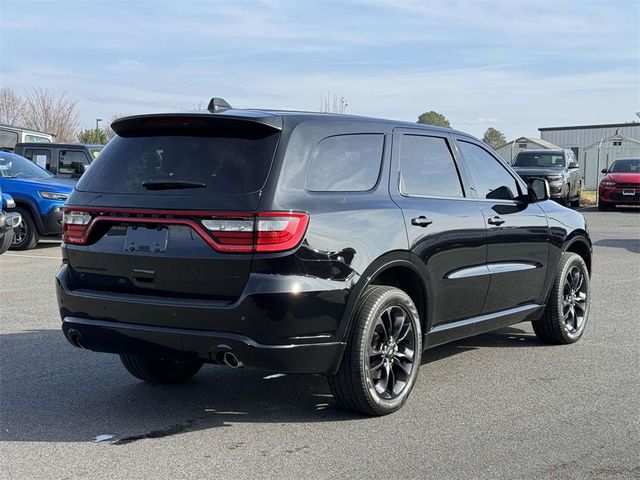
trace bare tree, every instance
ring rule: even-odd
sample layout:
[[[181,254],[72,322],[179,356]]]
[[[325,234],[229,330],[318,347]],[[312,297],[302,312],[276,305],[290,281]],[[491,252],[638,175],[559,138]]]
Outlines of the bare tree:
[[[69,98],[66,93],[57,98],[46,89],[36,88],[30,94],[25,97],[24,114],[23,121],[26,127],[40,131],[55,134],[57,141],[63,142],[75,140],[75,132],[77,131],[79,122],[76,110],[76,101]]]
[[[0,123],[11,125],[19,125],[22,121],[22,117],[24,104],[24,100],[9,87],[2,87],[0,90]]]

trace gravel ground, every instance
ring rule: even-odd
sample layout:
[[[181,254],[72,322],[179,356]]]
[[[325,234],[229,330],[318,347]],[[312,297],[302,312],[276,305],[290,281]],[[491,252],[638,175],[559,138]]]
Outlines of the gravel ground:
[[[591,313],[585,336],[576,346],[546,347],[537,341],[528,323],[427,351],[413,396],[401,411],[385,418],[360,418],[336,409],[324,378],[317,376],[279,376],[207,365],[193,381],[181,386],[148,386],[127,375],[115,356],[78,350],[69,345],[60,332],[52,278],[60,263],[58,245],[49,243],[29,252],[10,252],[0,257],[0,477],[17,479],[134,478],[146,479],[213,478],[354,478],[619,479],[640,478],[640,211],[634,210],[601,213],[592,208],[583,210],[589,223],[595,246]],[[113,436],[97,444],[97,435]]]

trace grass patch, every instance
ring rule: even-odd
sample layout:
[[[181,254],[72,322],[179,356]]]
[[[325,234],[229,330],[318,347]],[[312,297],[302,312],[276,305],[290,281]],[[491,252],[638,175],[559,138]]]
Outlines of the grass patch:
[[[581,190],[581,204],[584,205],[595,205],[597,202],[597,191],[593,190],[587,191],[583,190],[582,192]]]

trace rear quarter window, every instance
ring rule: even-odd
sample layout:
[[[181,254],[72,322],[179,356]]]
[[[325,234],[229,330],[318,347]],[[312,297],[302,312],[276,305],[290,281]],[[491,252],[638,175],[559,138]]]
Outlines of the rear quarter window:
[[[312,155],[306,179],[306,190],[313,192],[359,192],[372,190],[377,183],[381,167],[384,142],[384,134],[349,134],[329,137],[319,142]]]

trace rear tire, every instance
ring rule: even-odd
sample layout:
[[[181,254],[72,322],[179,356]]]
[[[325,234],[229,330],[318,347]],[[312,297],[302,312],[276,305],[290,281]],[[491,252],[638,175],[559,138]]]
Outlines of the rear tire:
[[[607,204],[603,202],[599,202],[598,205],[598,210],[601,211],[606,211],[608,210],[608,206]]]
[[[13,239],[13,229],[8,229],[0,238],[0,255],[4,253],[11,247]]]
[[[361,298],[352,333],[337,374],[328,377],[330,388],[338,405],[347,410],[368,415],[385,415],[396,411],[404,405],[415,383],[420,365],[422,350],[422,336],[420,320],[416,307],[410,297],[398,288],[383,286],[370,286],[365,291]]]
[[[581,203],[581,187],[578,189],[576,198],[570,202],[571,207],[576,208],[580,207]]]
[[[567,252],[561,257],[552,289],[542,318],[531,323],[538,339],[545,343],[552,344],[569,344],[577,342],[583,335],[588,318],[590,299],[590,282],[588,270],[585,263],[581,257],[575,253]]]
[[[18,227],[13,230],[13,241],[10,248],[13,250],[26,250],[34,248],[37,244],[39,240],[36,224],[30,212],[26,208],[18,207],[14,210],[22,215],[22,221]]]
[[[199,371],[204,363],[196,359],[188,358],[176,358],[148,357],[136,355],[121,354],[120,358],[125,368],[135,377],[152,384],[167,383],[177,383],[185,381],[191,378]]]

